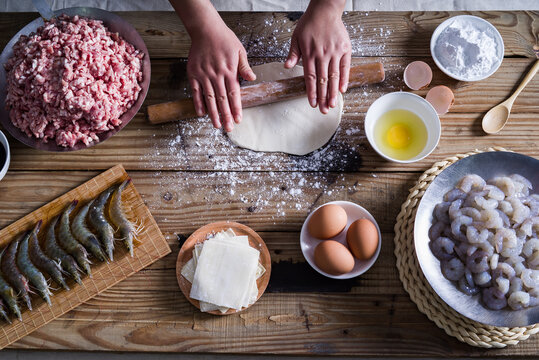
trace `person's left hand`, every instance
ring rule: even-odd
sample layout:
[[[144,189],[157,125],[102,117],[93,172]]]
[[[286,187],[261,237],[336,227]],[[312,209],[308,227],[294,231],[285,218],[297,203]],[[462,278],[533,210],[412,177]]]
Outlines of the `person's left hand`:
[[[300,19],[293,33],[288,57],[285,63],[285,68],[293,68],[302,57],[307,94],[310,105],[314,107],[319,106],[321,112],[325,114],[332,107],[336,107],[338,91],[343,93],[347,90],[351,57],[351,45],[348,33],[341,19],[344,1],[312,0],[307,10]]]

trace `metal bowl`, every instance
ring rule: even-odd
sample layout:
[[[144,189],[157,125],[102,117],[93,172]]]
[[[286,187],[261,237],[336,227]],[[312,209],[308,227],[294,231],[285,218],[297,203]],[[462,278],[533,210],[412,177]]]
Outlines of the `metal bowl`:
[[[453,309],[468,318],[478,322],[494,326],[515,327],[528,326],[539,322],[539,306],[529,308],[521,310],[491,310],[483,306],[479,300],[479,295],[472,296],[466,295],[457,288],[454,283],[448,280],[442,275],[439,261],[432,253],[428,245],[429,241],[428,232],[433,219],[432,215],[435,205],[443,201],[444,194],[457,185],[460,179],[467,174],[475,173],[487,180],[496,176],[513,174],[517,173],[529,179],[535,189],[539,189],[539,160],[518,153],[502,152],[486,152],[467,157],[458,161],[441,172],[428,187],[420,202],[417,212],[414,225],[414,239],[416,255],[424,275],[435,292]]]
[[[106,140],[115,134],[128,124],[138,111],[145,99],[149,88],[151,71],[150,57],[146,46],[140,35],[133,26],[116,14],[98,8],[82,7],[75,7],[58,10],[54,12],[56,16],[63,14],[71,16],[77,15],[103,21],[104,25],[112,32],[116,32],[128,42],[136,48],[144,53],[142,64],[143,79],[140,85],[142,89],[139,94],[136,102],[120,118],[122,123],[113,129],[99,134],[99,142],[92,141],[88,146],[79,141],[72,148],[59,146],[52,139],[46,143],[41,139],[30,137],[18,128],[13,125],[9,117],[9,113],[6,109],[5,102],[7,91],[6,87],[7,83],[4,65],[13,53],[13,46],[18,40],[21,35],[28,35],[36,30],[45,23],[42,18],[38,18],[31,22],[18,32],[8,43],[0,56],[0,124],[16,139],[26,145],[41,150],[55,152],[64,152],[80,150],[93,146]]]

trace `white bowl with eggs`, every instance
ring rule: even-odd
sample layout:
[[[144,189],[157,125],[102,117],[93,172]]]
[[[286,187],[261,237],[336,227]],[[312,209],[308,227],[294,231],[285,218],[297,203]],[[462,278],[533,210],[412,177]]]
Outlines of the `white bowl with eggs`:
[[[364,122],[365,132],[368,140],[373,149],[381,156],[387,160],[399,163],[411,163],[421,160],[430,154],[437,147],[441,134],[441,126],[439,117],[432,105],[423,98],[415,94],[407,92],[394,92],[381,96],[369,107]],[[399,112],[396,116],[404,115],[406,123],[402,123],[397,119],[393,119],[392,115],[387,122],[388,114]],[[386,124],[389,128],[383,128]]]
[[[347,279],[359,276],[371,268],[376,261],[379,255],[381,247],[381,233],[378,224],[372,215],[365,209],[359,205],[348,201],[332,201],[318,207],[310,213],[303,224],[300,235],[300,246],[305,259],[311,266],[315,270],[319,273],[327,277],[335,279]],[[353,269],[346,273],[338,275],[331,274],[322,270],[315,262],[315,250],[318,245],[325,241],[329,240],[338,242],[349,251],[346,237],[351,224],[360,219],[367,219],[374,225],[378,241],[375,252],[369,259],[363,260],[353,257],[354,261]],[[308,225],[313,215],[322,207],[330,204],[339,205],[346,213],[346,225],[342,231],[329,239],[323,239],[317,238],[311,235],[308,230]]]
[[[5,135],[4,135],[2,131],[0,131],[0,181],[5,176],[8,170],[10,163],[10,149],[8,141]]]

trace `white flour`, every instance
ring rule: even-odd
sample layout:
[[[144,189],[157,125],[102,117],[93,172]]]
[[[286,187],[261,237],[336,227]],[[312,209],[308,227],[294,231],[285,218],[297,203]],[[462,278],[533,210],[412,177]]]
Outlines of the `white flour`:
[[[450,73],[458,77],[468,80],[474,80],[479,79],[487,75],[492,68],[499,63],[496,39],[490,32],[488,28],[483,29],[479,28],[480,25],[473,22],[461,19],[457,19],[441,32],[434,49],[435,55],[444,68]]]

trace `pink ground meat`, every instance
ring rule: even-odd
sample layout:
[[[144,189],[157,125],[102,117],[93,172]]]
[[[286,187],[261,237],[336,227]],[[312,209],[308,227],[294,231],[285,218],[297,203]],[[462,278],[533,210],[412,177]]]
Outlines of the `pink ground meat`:
[[[52,138],[59,146],[72,147],[81,140],[86,145],[99,140],[97,134],[108,131],[121,124],[120,116],[135,103],[141,90],[143,53],[136,49],[117,34],[109,32],[101,21],[76,16],[72,17],[63,15],[47,22],[34,33],[27,36],[22,35],[13,48],[13,55],[4,66],[7,72],[7,94],[6,103],[12,123],[28,135],[41,139],[45,142]]]

